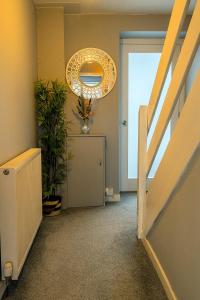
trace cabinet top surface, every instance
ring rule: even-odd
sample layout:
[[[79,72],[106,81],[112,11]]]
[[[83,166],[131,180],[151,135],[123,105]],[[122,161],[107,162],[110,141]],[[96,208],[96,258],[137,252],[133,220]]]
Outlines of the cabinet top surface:
[[[105,135],[101,134],[69,134],[68,137],[107,137]]]

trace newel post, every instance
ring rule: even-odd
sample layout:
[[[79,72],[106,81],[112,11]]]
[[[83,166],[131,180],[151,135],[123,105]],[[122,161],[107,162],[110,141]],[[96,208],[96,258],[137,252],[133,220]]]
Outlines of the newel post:
[[[137,204],[137,234],[139,239],[142,239],[144,236],[146,205],[146,200],[147,178],[146,170],[147,154],[147,106],[140,106],[139,113],[138,139],[138,183]]]

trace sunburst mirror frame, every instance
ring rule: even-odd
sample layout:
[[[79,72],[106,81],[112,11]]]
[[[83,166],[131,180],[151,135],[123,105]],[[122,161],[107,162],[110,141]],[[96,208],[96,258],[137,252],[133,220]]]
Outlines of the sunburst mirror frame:
[[[111,91],[115,84],[117,76],[117,72],[115,64],[112,58],[104,51],[100,49],[96,48],[86,48],[78,51],[72,56],[67,64],[66,69],[66,79],[69,86],[73,93],[86,99],[97,99],[105,97]],[[89,62],[95,62],[101,65],[103,72],[103,76],[101,81],[98,85],[94,86],[88,86],[83,83],[80,78],[80,72],[81,68],[84,64]]]

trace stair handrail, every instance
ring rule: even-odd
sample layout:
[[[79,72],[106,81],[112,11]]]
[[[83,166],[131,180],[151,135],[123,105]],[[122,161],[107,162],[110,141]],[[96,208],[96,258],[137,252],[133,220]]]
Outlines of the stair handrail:
[[[152,123],[155,112],[158,105],[159,100],[165,81],[176,46],[176,43],[180,35],[181,30],[186,16],[187,11],[189,6],[190,0],[177,0],[174,5],[167,32],[159,64],[151,94],[148,106],[148,112],[147,110],[148,118],[148,131]],[[176,24],[176,26],[173,25]]]
[[[147,178],[162,140],[164,134],[178,100],[187,75],[192,64],[196,52],[200,42],[200,0],[196,0],[196,2],[191,19],[173,74],[158,121],[155,128],[148,150],[147,149],[147,137],[158,102],[169,67],[179,34],[183,24],[189,4],[189,1],[176,0],[170,21],[169,28],[164,45],[156,77],[151,94],[149,105],[140,109],[139,127],[138,170],[138,237],[142,238],[147,235],[150,229],[167,202],[172,192],[180,179],[186,168],[192,158],[194,153],[199,146],[198,142],[199,140],[191,142],[189,152],[187,152],[187,159],[183,162],[176,177],[176,182],[172,182],[170,187],[165,192],[157,207],[153,207],[154,201],[151,196],[146,194],[147,186]],[[170,145],[174,144],[174,148],[176,144],[175,138],[178,139],[178,135],[173,133],[172,137],[168,145],[167,149],[159,166],[154,179],[150,185],[149,191],[151,192],[155,186],[155,182],[158,177],[159,171],[165,163],[166,159],[166,154],[169,153],[168,149]],[[193,86],[188,97],[192,101],[198,106],[195,94],[198,88],[198,82],[200,79],[199,73],[193,82]],[[184,135],[180,128],[180,124],[184,125],[188,120],[185,114],[184,121],[178,120],[174,132],[177,131],[176,128],[178,126],[180,135]],[[189,109],[188,104],[183,106],[183,111]],[[182,145],[184,141],[180,140]],[[156,197],[154,192],[155,199]]]
[[[198,47],[200,39],[200,0],[197,0],[192,18],[183,43],[180,54],[177,61],[172,77],[167,93],[156,127],[154,131],[148,151],[147,156],[147,175],[150,170],[156,155],[164,134],[172,115],[174,109],[177,103],[180,93],[185,81],[188,72],[193,61],[193,59]]]

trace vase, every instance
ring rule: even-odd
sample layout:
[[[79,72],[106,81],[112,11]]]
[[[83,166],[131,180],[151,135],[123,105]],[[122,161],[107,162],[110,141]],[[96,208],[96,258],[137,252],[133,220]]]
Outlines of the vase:
[[[84,134],[88,134],[90,130],[89,126],[88,125],[88,120],[83,120],[82,126],[81,129],[81,133]]]

